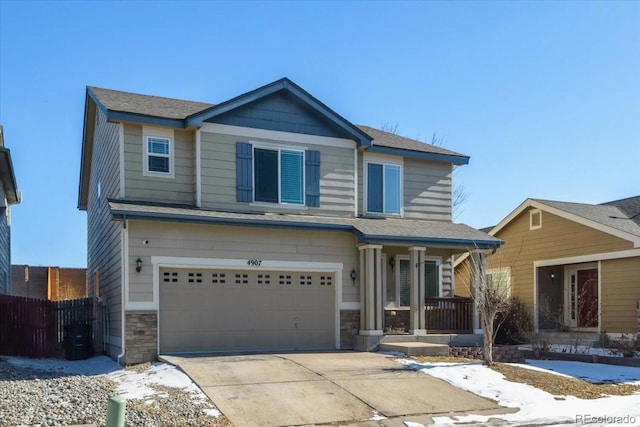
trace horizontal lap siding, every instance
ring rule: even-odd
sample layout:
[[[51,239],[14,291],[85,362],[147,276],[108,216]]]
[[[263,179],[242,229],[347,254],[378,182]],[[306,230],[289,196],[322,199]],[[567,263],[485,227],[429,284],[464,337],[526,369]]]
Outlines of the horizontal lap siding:
[[[142,126],[126,124],[124,129],[125,145],[125,195],[127,199],[134,200],[154,201],[170,203],[170,202],[195,205],[195,175],[194,132],[174,129],[174,162],[175,178],[143,176],[144,161],[143,156],[144,146]]]
[[[236,201],[236,143],[255,141],[255,138],[250,138],[201,132],[202,203],[204,208],[248,212],[262,211],[266,212],[273,211],[297,212],[312,215],[353,216],[355,195],[354,186],[353,159],[353,149],[307,144],[283,143],[283,145],[304,147],[310,150],[320,150],[321,163],[320,178],[320,207],[307,209],[285,208],[281,209],[268,207],[252,206],[247,203],[241,203]],[[267,145],[272,143],[277,147],[278,141],[259,140]]]
[[[601,262],[602,300],[602,331],[610,333],[633,333],[638,332],[638,322],[636,308],[637,301],[640,300],[640,257],[611,260]]]
[[[97,112],[100,118],[96,124],[96,129],[94,138],[92,164],[87,212],[88,230],[88,258],[87,262],[88,296],[95,296],[96,271],[99,275],[100,294],[107,307],[109,322],[107,326],[107,334],[114,337],[121,338],[121,265],[120,244],[121,223],[112,222],[106,199],[118,197],[120,185],[119,136],[118,124],[108,123],[103,113]],[[112,346],[109,350],[112,357],[120,353],[120,347]],[[97,189],[98,183],[101,183],[101,198],[98,200]]]
[[[543,211],[542,216],[542,228],[535,230],[529,230],[529,212],[525,211],[495,236],[506,243],[494,254],[487,258],[487,268],[511,267],[513,295],[517,295],[529,304],[533,304],[533,265],[534,261],[544,260],[631,249],[633,245],[629,242],[583,225]],[[556,286],[564,286],[561,282]]]
[[[350,233],[312,232],[219,226],[172,224],[170,228],[164,223],[138,222],[129,222],[129,242],[130,300],[135,301],[153,301],[153,290],[151,256],[244,259],[255,259],[289,261],[343,263],[343,302],[358,302],[359,290],[353,285],[350,275],[352,268],[357,269],[357,252],[354,236]],[[135,261],[139,256],[143,262],[143,267],[140,273],[135,272]],[[142,240],[149,240],[149,245],[143,245]]]
[[[442,163],[405,158],[404,163],[404,217],[409,218],[416,218],[443,221],[451,221],[451,206],[452,180],[451,165],[447,163]]]
[[[10,271],[11,267],[10,254],[10,229],[7,215],[10,209],[7,205],[6,211],[4,209],[0,215],[0,294],[10,294],[11,289],[10,280]],[[4,201],[6,196],[2,183],[0,183],[0,200]]]

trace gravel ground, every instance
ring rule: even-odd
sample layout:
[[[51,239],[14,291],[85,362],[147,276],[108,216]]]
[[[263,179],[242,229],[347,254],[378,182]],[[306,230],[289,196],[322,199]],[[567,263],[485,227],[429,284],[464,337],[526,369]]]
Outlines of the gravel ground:
[[[59,372],[42,371],[24,367],[17,367],[0,358],[0,426],[54,426],[74,424],[94,423],[103,427],[106,419],[106,408],[109,397],[115,394],[116,383],[104,376],[71,375]],[[126,412],[126,424],[134,426],[165,426],[176,425],[207,426],[230,426],[224,415],[216,418],[207,415],[206,410],[215,408],[210,402],[193,399],[193,394],[171,387],[157,385],[152,387],[158,392],[151,398],[145,400],[131,399],[127,401]]]

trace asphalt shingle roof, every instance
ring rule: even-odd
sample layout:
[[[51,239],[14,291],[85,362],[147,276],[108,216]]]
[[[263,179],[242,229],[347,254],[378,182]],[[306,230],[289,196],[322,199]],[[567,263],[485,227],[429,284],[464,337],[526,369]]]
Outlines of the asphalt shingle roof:
[[[622,211],[631,219],[637,224],[640,225],[640,196],[636,196],[604,203],[602,205],[614,206],[618,208]]]
[[[130,217],[138,215],[176,220],[180,218],[198,220],[205,222],[233,222],[241,224],[282,226],[288,224],[326,227],[346,231],[352,231],[371,238],[392,238],[412,240],[421,239],[450,239],[498,244],[500,240],[487,234],[463,224],[421,220],[386,218],[377,219],[367,218],[345,218],[314,216],[309,215],[240,213],[225,212],[186,207],[164,206],[142,203],[118,201],[110,201],[109,206],[113,215],[126,215]]]
[[[536,199],[531,199],[538,202],[593,221],[640,237],[640,224],[629,217],[631,216],[618,207],[613,205],[607,204],[599,205]]]
[[[101,88],[95,87],[87,87],[108,110],[163,118],[183,120],[189,116],[202,111],[213,106],[213,104],[147,95],[133,93]]]
[[[387,132],[369,126],[361,125],[355,125],[360,129],[370,136],[374,138],[373,143],[374,146],[379,146],[422,152],[462,157],[467,158],[466,155],[449,150],[426,143]]]

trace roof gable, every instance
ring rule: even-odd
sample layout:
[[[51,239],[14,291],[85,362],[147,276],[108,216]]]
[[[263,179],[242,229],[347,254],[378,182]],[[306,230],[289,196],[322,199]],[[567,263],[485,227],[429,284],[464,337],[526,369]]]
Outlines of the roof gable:
[[[204,121],[215,123],[260,129],[342,138],[354,138],[348,133],[290,92],[283,89],[281,90],[262,97],[216,116],[210,118]]]
[[[640,247],[640,226],[637,224],[618,208],[614,206],[585,204],[537,199],[527,199],[506,217],[489,232],[490,235],[494,236],[501,230],[506,227],[518,216],[523,212],[531,207],[543,210],[558,216],[615,236],[634,243],[634,247]]]
[[[367,147],[371,145],[371,137],[321,102],[307,92],[288,78],[283,78],[256,89],[192,115],[186,121],[187,126],[200,126],[204,121],[215,122],[215,118],[227,113],[268,97],[274,93],[285,92],[292,98],[298,101],[298,106],[305,106],[308,113],[312,112],[332,127],[341,131],[343,137],[347,137],[356,141],[358,146],[363,146]]]
[[[11,158],[10,150],[4,147],[4,139],[2,126],[0,126],[0,182],[3,187],[6,199],[8,204],[13,204],[20,203],[21,196],[19,191],[17,189],[17,183]],[[0,203],[4,203],[2,200]]]

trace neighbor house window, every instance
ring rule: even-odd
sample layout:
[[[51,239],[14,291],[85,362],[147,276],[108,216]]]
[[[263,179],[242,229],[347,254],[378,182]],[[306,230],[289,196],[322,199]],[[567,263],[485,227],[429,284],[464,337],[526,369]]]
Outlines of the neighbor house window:
[[[304,152],[296,150],[259,148],[255,147],[253,156],[254,168],[254,201],[261,202],[302,205],[304,204]]]
[[[530,213],[530,230],[540,229],[542,226],[542,211],[540,210],[531,210]]]
[[[510,268],[506,268],[488,269],[485,274],[486,280],[486,284],[488,289],[495,289],[499,295],[510,296],[511,280]]]
[[[401,166],[394,164],[388,164],[368,162],[366,167],[367,179],[367,204],[366,202],[367,213],[401,215]]]
[[[143,128],[143,176],[174,178],[174,159],[175,155],[174,150],[174,137],[173,130],[165,128],[153,127],[144,127]]]

